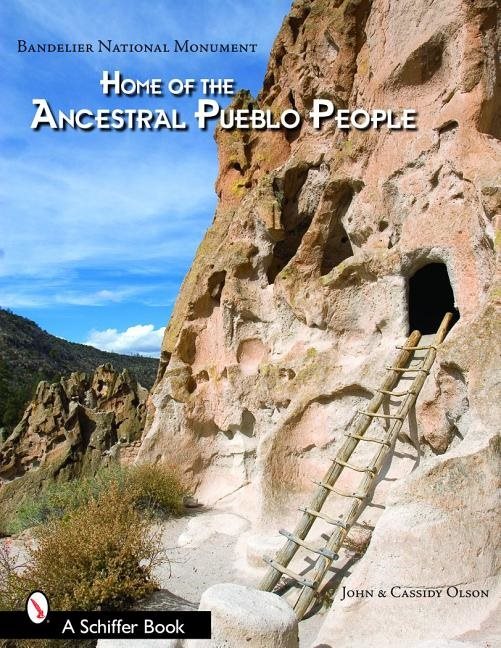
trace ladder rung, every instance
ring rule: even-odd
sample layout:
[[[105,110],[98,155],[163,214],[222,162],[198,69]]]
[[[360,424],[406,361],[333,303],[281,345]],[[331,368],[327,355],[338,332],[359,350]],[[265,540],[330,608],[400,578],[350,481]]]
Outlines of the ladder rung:
[[[331,560],[337,560],[339,556],[326,548],[314,548],[311,544],[307,543],[302,539],[284,529],[280,529],[279,533],[284,536],[289,540],[306,549],[309,551],[316,553],[325,557]]]
[[[299,507],[299,511],[300,510],[306,513],[315,517],[319,517],[324,520],[330,524],[341,527],[346,530],[348,529],[346,524],[340,520],[336,520],[332,518],[324,513],[308,508]]]
[[[380,389],[376,389],[374,390],[380,393],[392,396],[399,397],[407,395],[414,395],[416,391],[412,390],[412,389],[400,392],[396,392],[387,390]]]
[[[386,369],[394,371],[403,373],[408,372],[423,372],[427,374],[429,374],[429,370],[427,370],[423,368],[415,368],[413,367],[405,368],[390,366],[386,366]]]
[[[365,468],[353,465],[348,463],[341,460],[336,457],[336,458],[332,459],[332,461],[347,468],[360,472],[367,472],[372,474],[376,476],[377,472],[375,468],[365,467]]]
[[[433,349],[437,350],[437,346],[433,344],[429,345],[423,346],[396,346],[397,349],[413,351],[418,350],[426,350]]]
[[[363,441],[373,442],[378,443],[382,445],[387,445],[389,448],[391,445],[390,441],[386,439],[379,439],[375,437],[368,436],[364,436],[353,434],[346,433],[345,436],[348,437],[357,439]]]
[[[379,418],[403,420],[404,417],[396,415],[374,413],[361,410],[357,410],[358,413],[371,417]]]
[[[321,481],[317,481],[313,480],[313,482],[319,486],[323,487],[340,496],[354,498],[362,500],[367,496],[359,493],[350,493],[339,490],[332,486]]]
[[[279,572],[288,576],[299,583],[300,585],[308,587],[313,589],[317,586],[314,581],[310,581],[304,578],[300,575],[285,567],[273,559],[272,559],[267,556],[263,556],[263,560],[269,564],[272,567]]]

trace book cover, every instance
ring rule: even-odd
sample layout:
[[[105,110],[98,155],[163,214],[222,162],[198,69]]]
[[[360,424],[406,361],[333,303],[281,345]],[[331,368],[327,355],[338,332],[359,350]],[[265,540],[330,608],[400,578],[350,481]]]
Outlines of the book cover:
[[[5,0],[0,7],[3,91],[1,100],[0,371],[0,642],[6,645],[144,646],[312,647],[495,646],[501,641],[499,622],[499,222],[501,201],[499,7],[495,0],[336,0],[110,1]]]

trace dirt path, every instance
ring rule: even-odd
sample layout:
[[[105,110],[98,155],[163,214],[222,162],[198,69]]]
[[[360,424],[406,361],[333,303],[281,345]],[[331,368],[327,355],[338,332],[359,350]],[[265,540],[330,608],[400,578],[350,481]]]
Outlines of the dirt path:
[[[156,575],[162,589],[142,606],[149,609],[196,609],[203,591],[216,583],[229,582],[257,587],[259,575],[255,570],[249,569],[239,557],[237,550],[237,542],[240,536],[250,529],[250,524],[244,517],[216,509],[195,509],[187,516],[166,522],[163,526],[162,541],[170,561],[156,570]],[[311,645],[325,616],[321,613],[300,623],[300,646],[306,648]]]

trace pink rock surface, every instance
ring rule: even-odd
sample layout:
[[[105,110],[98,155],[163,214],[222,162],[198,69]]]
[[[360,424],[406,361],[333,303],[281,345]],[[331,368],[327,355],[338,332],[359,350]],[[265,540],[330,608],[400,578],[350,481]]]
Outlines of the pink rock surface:
[[[393,580],[428,582],[427,550],[440,562],[441,583],[455,582],[457,555],[467,556],[460,582],[492,582],[499,567],[491,557],[497,541],[492,518],[486,515],[485,550],[473,534],[458,534],[475,512],[492,510],[491,494],[477,491],[477,471],[469,468],[473,451],[484,457],[477,470],[491,472],[496,453],[491,441],[498,428],[499,344],[499,284],[496,261],[500,212],[499,67],[496,57],[496,3],[455,0],[343,0],[302,0],[295,2],[273,46],[263,88],[255,103],[279,111],[294,105],[305,117],[316,96],[332,98],[338,106],[418,110],[418,131],[336,131],[331,125],[315,131],[307,119],[297,132],[217,132],[220,162],[217,212],[185,280],[164,339],[161,366],[139,455],[140,462],[177,461],[200,500],[244,511],[253,524],[253,533],[268,534],[295,518],[297,503],[305,501],[312,488],[309,477],[320,479],[358,408],[370,398],[396,345],[404,341],[410,325],[409,278],[429,263],[445,264],[460,317],[442,347],[419,400],[409,435],[418,438],[419,458],[412,445],[400,443],[391,468],[392,482],[383,480],[375,493],[381,508],[367,512],[367,521],[382,529],[359,566],[366,582],[372,578],[366,565],[383,565]],[[441,505],[434,488],[433,466],[444,473],[461,471],[461,511]],[[369,617],[367,636],[387,626],[373,601],[361,602],[356,615]],[[439,604],[423,638],[453,637],[452,626],[441,626],[439,614],[448,614]],[[461,609],[470,627],[481,624],[484,612],[475,604]],[[407,629],[423,628],[420,605],[406,614]],[[401,493],[406,493],[406,532],[394,510]],[[416,553],[408,546],[409,525],[417,525],[412,541],[421,547]],[[481,575],[475,561],[476,552],[487,552]],[[343,632],[348,612],[328,628]],[[325,629],[318,644],[330,645],[331,630]],[[398,616],[397,604],[386,603],[385,614]],[[431,509],[438,525],[423,514]],[[235,106],[252,100],[242,94]]]

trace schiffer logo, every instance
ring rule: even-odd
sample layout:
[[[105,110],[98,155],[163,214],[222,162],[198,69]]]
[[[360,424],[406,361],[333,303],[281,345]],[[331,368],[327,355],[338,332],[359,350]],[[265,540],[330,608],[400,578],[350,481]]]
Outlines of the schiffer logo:
[[[29,596],[26,603],[26,611],[31,621],[36,624],[42,623],[47,617],[49,610],[49,602],[45,594],[40,591],[34,591]]]

